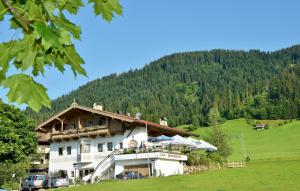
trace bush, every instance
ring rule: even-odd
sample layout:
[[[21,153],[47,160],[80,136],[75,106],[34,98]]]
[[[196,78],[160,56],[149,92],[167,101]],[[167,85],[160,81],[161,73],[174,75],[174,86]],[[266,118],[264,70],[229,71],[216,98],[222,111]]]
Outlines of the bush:
[[[100,180],[99,176],[96,176],[94,179],[95,184],[96,183],[100,182]]]
[[[207,156],[206,154],[194,153],[190,153],[188,156],[187,165],[192,166],[198,166],[202,165],[204,166],[208,166],[210,162],[210,160]]]
[[[220,154],[216,152],[209,152],[211,153],[207,153],[209,154],[207,155],[210,160],[211,161],[217,163],[223,164],[223,160],[221,155],[220,157]]]
[[[124,150],[124,154],[135,154],[137,152],[133,149],[129,149],[125,151]]]
[[[213,153],[217,153],[221,158],[225,159],[230,155],[232,151],[232,146],[231,148],[230,141],[231,137],[219,126],[213,126],[208,133],[206,140],[213,145],[217,147],[218,150]]]
[[[24,160],[23,162],[15,163],[17,164],[11,163],[0,163],[0,187],[3,187],[11,189],[18,189],[19,181],[20,178],[24,178],[27,177],[27,172],[29,168],[29,164],[28,160]],[[15,175],[13,178],[12,175],[15,174]]]

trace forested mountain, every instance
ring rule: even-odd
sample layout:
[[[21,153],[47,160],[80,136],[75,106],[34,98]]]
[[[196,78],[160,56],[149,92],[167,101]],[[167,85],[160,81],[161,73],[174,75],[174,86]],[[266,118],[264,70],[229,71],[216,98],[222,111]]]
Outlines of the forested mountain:
[[[251,117],[260,119],[295,118],[300,117],[300,45],[273,52],[264,52],[257,50],[243,51],[217,50],[177,53],[167,56],[153,62],[138,70],[131,70],[125,73],[115,74],[92,81],[65,95],[53,100],[51,109],[42,109],[39,113],[35,113],[28,109],[26,111],[27,115],[33,117],[38,123],[46,119],[50,116],[70,106],[75,97],[77,103],[91,107],[94,102],[102,104],[107,111],[119,111],[133,115],[137,112],[142,112],[142,118],[158,122],[160,116],[167,116],[169,124],[173,126],[192,123],[196,121],[205,126],[208,111],[214,104],[218,106],[222,116],[227,119],[242,117]]]

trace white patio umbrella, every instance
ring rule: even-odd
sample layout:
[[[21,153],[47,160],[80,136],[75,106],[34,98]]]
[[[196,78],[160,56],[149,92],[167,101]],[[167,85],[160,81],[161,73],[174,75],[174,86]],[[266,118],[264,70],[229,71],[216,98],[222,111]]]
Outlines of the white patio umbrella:
[[[193,142],[186,139],[178,135],[176,135],[172,137],[172,140],[162,141],[158,144],[161,145],[181,145],[189,147],[196,147],[197,145]]]
[[[202,140],[198,140],[190,137],[186,139],[196,144],[196,148],[195,146],[196,149],[201,149],[211,151],[216,151],[217,149],[218,148],[213,145],[209,143]]]

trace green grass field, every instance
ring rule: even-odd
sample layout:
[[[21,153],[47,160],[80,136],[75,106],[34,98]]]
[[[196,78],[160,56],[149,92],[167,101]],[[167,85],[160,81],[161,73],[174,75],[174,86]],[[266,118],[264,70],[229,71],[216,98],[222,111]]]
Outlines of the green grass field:
[[[228,160],[243,160],[243,153],[239,136],[243,134],[247,156],[248,154],[251,158],[251,161],[247,163],[247,167],[239,169],[223,169],[219,171],[208,171],[192,175],[187,175],[146,179],[142,180],[122,181],[114,181],[90,185],[61,189],[66,191],[87,190],[94,191],[98,190],[111,191],[139,191],[137,190],[150,191],[159,190],[166,191],[170,190],[175,191],[187,190],[191,191],[195,190],[200,191],[262,191],[268,190],[277,191],[300,191],[300,121],[295,121],[281,126],[277,126],[266,130],[259,131],[253,130],[251,125],[247,124],[244,119],[226,121],[222,126],[232,137],[231,141],[233,148],[233,153]],[[207,132],[208,128],[201,128],[194,131],[204,137]]]
[[[61,190],[84,191],[82,190],[92,191],[96,191],[100,190],[107,191],[155,191],[159,190],[164,191],[236,191],[268,191],[266,190],[275,191],[296,191],[300,190],[300,185],[298,182],[300,175],[300,169],[299,160],[272,160],[270,161],[259,161],[251,162],[246,168],[238,169],[225,169],[218,171],[213,171],[205,172],[193,175],[174,176],[170,177],[153,178],[141,180],[119,181],[114,181],[96,184],[63,189]]]
[[[250,156],[251,160],[263,159],[274,158],[294,158],[300,157],[300,145],[299,141],[300,135],[300,121],[294,121],[281,126],[272,127],[268,129],[259,131],[253,130],[252,126],[246,123],[246,120],[242,119],[238,119],[236,120],[230,120],[221,125],[224,130],[231,136],[231,141],[233,149],[233,153],[229,158],[229,160],[242,160],[244,154],[242,148],[241,139],[241,135],[243,136],[246,154]],[[194,132],[200,135],[200,137],[205,137],[205,135],[210,128],[200,128]]]

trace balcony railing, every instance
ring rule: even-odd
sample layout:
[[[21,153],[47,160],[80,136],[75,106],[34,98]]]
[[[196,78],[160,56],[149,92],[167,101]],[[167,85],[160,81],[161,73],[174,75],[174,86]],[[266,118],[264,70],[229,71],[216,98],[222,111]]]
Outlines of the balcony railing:
[[[81,153],[77,155],[77,161],[80,162],[84,162],[82,163],[87,162],[93,162],[94,158],[93,157],[95,156],[89,153]]]
[[[174,154],[183,154],[183,152],[179,149],[171,149],[167,147],[144,147],[142,148],[135,148],[123,149],[115,150],[115,154],[117,155],[126,154],[131,154],[148,153],[161,152],[165,153]]]
[[[81,129],[76,129],[64,131],[57,132],[53,133],[51,137],[53,141],[57,140],[72,139],[77,139],[81,137],[99,136],[100,135],[108,135],[109,133],[108,129],[106,128],[83,128]]]

